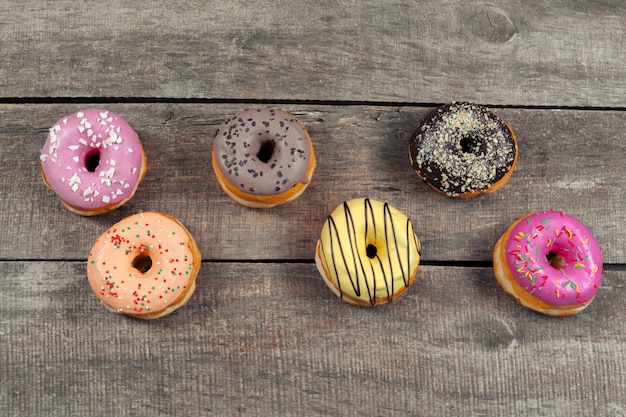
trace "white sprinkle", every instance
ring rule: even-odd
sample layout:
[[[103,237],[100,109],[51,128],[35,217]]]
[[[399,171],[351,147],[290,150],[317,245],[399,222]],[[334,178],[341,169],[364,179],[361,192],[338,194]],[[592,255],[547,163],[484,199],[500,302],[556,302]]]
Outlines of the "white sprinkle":
[[[78,145],[72,145],[68,146],[68,149],[72,151],[76,151],[77,150],[80,148]]]
[[[102,202],[107,203],[111,202],[110,201],[110,198],[106,195],[105,194],[102,198]]]
[[[118,139],[118,138],[117,134],[113,131],[110,131],[109,133],[109,137],[103,142],[107,145],[112,145],[116,143]]]
[[[76,116],[79,118],[82,118],[84,115],[84,113],[82,112],[77,112]]]
[[[137,171],[137,167],[133,167],[131,171],[132,174],[135,174]]]
[[[128,148],[127,152],[130,154],[131,153],[133,153],[133,149],[132,148]]]
[[[80,159],[78,156],[75,156],[72,158],[74,162],[78,163]]]
[[[81,180],[77,173],[74,173],[72,177],[71,177],[69,181],[69,185],[71,186],[75,184],[81,184]]]
[[[59,125],[55,125],[54,127],[54,131],[56,132],[60,132],[61,130],[61,126]]]
[[[87,131],[87,135],[89,136],[93,136],[93,131],[89,128]]]
[[[84,124],[87,129],[91,129],[92,126],[90,122],[86,121]]]
[[[63,119],[63,124],[67,124],[68,120],[68,118],[64,118],[66,119]]]
[[[116,161],[112,159],[109,161],[109,165],[113,167],[116,166]]]
[[[71,186],[71,190],[74,192],[77,192],[79,187],[78,184],[75,184]]]
[[[99,113],[100,117],[104,119],[106,119],[108,116],[108,111],[104,111],[104,112]]]
[[[47,155],[41,154],[40,155],[40,159],[42,162],[46,162],[45,161],[47,157]]]
[[[86,197],[92,194],[93,194],[94,191],[90,186],[83,191],[83,197]]]
[[[85,146],[89,145],[88,144],[88,143],[85,139],[81,138],[77,141],[80,143]]]
[[[117,195],[123,195],[123,191],[121,189],[117,189],[116,192]]]
[[[77,125],[77,130],[81,133],[83,133],[85,130],[84,126],[80,125],[78,127]]]

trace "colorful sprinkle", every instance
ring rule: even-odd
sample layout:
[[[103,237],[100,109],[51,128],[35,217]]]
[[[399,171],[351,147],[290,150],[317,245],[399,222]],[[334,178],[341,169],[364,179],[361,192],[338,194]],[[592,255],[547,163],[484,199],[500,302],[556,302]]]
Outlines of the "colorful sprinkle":
[[[543,282],[538,287],[530,289],[534,296],[555,305],[581,304],[581,300],[587,302],[593,297],[601,280],[601,274],[594,274],[601,269],[596,260],[601,260],[601,254],[590,232],[577,220],[561,212],[535,213],[524,217],[524,221],[514,225],[506,243],[507,262],[510,270],[514,272],[519,284],[523,286],[529,282]],[[558,254],[561,259],[558,267],[550,265],[549,254]],[[548,234],[548,223],[554,226],[557,222],[561,224]]]

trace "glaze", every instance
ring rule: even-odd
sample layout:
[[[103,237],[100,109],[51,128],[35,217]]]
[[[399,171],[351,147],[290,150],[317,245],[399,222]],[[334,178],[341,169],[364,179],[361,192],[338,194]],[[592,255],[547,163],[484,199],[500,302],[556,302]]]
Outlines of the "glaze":
[[[437,108],[422,120],[409,142],[409,156],[414,170],[431,187],[451,197],[470,197],[482,192],[491,192],[503,185],[511,175],[517,160],[517,145],[512,129],[498,116],[484,107],[470,103],[452,103]]]
[[[133,196],[145,172],[145,162],[142,146],[136,133],[122,117],[110,111],[102,109],[86,109],[64,117],[51,127],[40,156],[41,168],[44,181],[60,198],[69,209],[84,215],[93,215],[108,211],[120,206]]]
[[[540,312],[552,315],[564,315],[581,311],[592,301],[601,283],[603,271],[602,255],[598,244],[588,228],[577,219],[562,212],[551,210],[527,215],[512,224],[498,242],[494,250],[494,270],[500,283],[508,293],[519,296],[518,292],[522,290],[533,297],[521,297],[520,303],[533,309],[533,298],[542,302]]]
[[[259,207],[270,206],[290,200],[301,193],[309,183],[315,166],[315,158],[312,144],[305,127],[297,118],[286,111],[268,108],[244,110],[225,120],[216,131],[213,143],[213,166],[221,186],[227,194],[240,203],[249,202],[258,203]]]
[[[348,303],[359,305],[373,305],[391,302],[403,293],[413,283],[420,260],[420,242],[409,219],[402,213],[388,204],[367,198],[359,198],[345,202],[334,209],[325,221],[316,249],[316,265],[325,282],[334,293]]]
[[[179,221],[163,213],[147,212],[130,216],[113,225],[97,239],[88,257],[87,272],[90,286],[100,301],[112,311],[141,318],[157,318],[168,314],[187,302],[195,290],[195,279],[201,265],[201,257],[194,239]]]

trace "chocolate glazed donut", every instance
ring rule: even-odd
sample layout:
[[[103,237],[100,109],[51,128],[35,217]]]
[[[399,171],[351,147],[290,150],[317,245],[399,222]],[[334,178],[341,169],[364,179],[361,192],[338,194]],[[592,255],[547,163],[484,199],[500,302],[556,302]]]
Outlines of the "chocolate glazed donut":
[[[509,180],[517,161],[518,154],[516,138],[510,126],[494,113],[482,106],[470,103],[451,103],[438,108],[425,117],[417,128],[409,142],[409,156],[414,170],[428,185],[447,196],[464,198],[494,191],[502,186]]]
[[[223,122],[217,130],[213,143],[213,167],[222,189],[234,200],[248,207],[267,208],[290,201],[298,197],[310,183],[316,163],[312,142],[304,125],[293,115],[283,110],[265,108],[246,110],[238,113]]]

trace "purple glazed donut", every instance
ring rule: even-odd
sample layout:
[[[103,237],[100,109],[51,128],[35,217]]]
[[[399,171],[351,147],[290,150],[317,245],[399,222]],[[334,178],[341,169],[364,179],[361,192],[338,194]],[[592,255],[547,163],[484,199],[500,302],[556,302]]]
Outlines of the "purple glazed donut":
[[[312,142],[304,124],[293,115],[283,110],[268,108],[246,110],[235,114],[224,121],[217,130],[212,144],[212,163],[218,182],[225,193],[233,200],[245,206],[256,208],[268,208],[291,201],[298,197],[310,184],[316,163]]]

